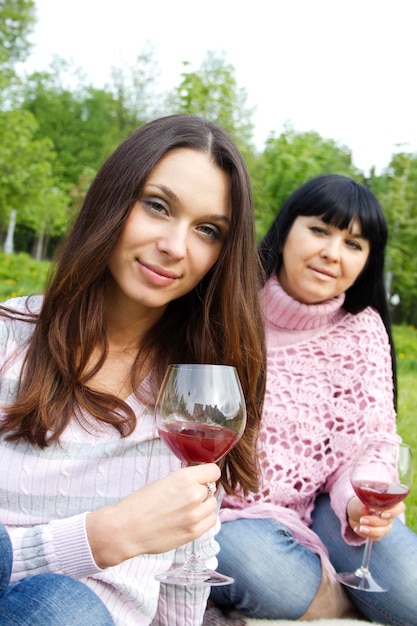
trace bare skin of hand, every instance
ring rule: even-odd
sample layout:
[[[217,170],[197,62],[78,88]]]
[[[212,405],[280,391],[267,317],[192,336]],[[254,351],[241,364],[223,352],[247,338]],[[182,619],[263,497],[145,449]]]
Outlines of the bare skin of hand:
[[[405,504],[401,502],[389,509],[387,509],[380,513],[370,509],[361,502],[358,497],[354,496],[348,503],[347,510],[348,521],[349,525],[356,534],[364,539],[368,538],[377,541],[388,535],[391,530],[394,519],[405,511]]]
[[[87,535],[95,562],[101,569],[116,565],[127,559],[143,554],[155,554],[165,552],[185,544],[202,535],[215,525],[217,518],[217,502],[215,496],[209,496],[206,482],[216,482],[220,477],[220,468],[215,464],[211,463],[181,469],[134,492],[116,504],[88,513],[86,520]]]

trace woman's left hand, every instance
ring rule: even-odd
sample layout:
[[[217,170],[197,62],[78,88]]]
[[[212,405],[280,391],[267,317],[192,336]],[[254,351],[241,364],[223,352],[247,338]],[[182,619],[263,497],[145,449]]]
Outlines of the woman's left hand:
[[[377,541],[388,535],[391,530],[392,524],[395,518],[405,512],[405,506],[402,501],[389,509],[379,512],[364,506],[358,497],[354,496],[349,502],[347,506],[347,515],[349,525],[356,534],[364,539],[368,538]]]

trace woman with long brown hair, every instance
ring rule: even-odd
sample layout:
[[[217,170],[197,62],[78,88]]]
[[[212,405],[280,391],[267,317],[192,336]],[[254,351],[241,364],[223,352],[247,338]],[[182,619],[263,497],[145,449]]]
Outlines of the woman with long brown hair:
[[[167,116],[141,127],[114,151],[98,173],[62,249],[44,295],[10,300],[1,308],[0,329],[1,386],[0,463],[8,469],[0,475],[0,519],[7,527],[15,549],[14,579],[47,571],[59,572],[81,579],[101,597],[119,624],[201,624],[208,587],[172,591],[156,582],[154,576],[183,559],[185,544],[200,535],[204,555],[215,558],[216,499],[207,493],[206,483],[219,480],[229,494],[238,486],[246,493],[257,489],[256,461],[253,453],[263,397],[265,375],[262,318],[258,303],[260,268],[255,241],[251,191],[248,173],[237,147],[220,127],[194,116]],[[173,362],[229,364],[237,367],[247,403],[248,425],[238,445],[225,459],[221,469],[214,464],[179,469],[179,461],[163,446],[156,433],[152,409],[166,367]]]

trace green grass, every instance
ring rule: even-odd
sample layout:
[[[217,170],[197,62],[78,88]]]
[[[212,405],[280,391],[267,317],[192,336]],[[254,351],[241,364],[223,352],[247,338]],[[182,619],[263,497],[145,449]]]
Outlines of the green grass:
[[[406,501],[407,509],[407,524],[417,533],[417,430],[416,426],[417,396],[417,331],[414,327],[400,326],[395,326],[393,330],[398,364],[398,430],[403,439],[411,446],[414,457],[415,468],[414,485]],[[46,261],[36,261],[27,254],[7,255],[0,251],[0,302],[14,296],[25,295],[42,291],[50,264]]]
[[[25,253],[10,255],[0,252],[0,302],[4,302],[8,298],[42,292],[50,265],[48,261],[37,261]]]
[[[406,501],[407,508],[406,513],[407,524],[417,533],[417,435],[416,420],[417,398],[417,332],[414,327],[400,326],[395,326],[393,330],[397,359],[398,369],[398,430],[405,442],[409,444],[413,452],[414,464],[414,480],[413,487]]]

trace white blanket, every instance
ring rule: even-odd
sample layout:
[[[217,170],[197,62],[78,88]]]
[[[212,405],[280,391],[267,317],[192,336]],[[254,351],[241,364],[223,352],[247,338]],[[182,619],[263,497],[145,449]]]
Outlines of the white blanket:
[[[234,611],[226,615],[222,614],[217,608],[212,607],[206,611],[203,626],[293,626],[297,622],[290,620],[273,620],[248,618]],[[305,622],[308,626],[363,626],[368,623],[365,619],[361,620],[354,618],[342,618],[340,619],[322,619]]]

